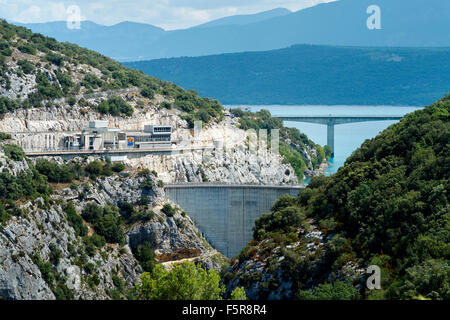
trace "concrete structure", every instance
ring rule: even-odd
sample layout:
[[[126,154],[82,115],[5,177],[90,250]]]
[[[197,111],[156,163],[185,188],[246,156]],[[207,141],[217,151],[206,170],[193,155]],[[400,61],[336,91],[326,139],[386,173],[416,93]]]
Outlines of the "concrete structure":
[[[273,116],[284,121],[315,123],[320,124],[327,125],[327,144],[331,149],[334,155],[334,127],[335,125],[351,123],[373,121],[379,121],[400,120],[403,116],[374,115],[372,116],[356,116],[358,115],[350,116],[334,116],[330,115],[326,116]]]
[[[108,128],[108,121],[100,120],[94,120],[89,122],[89,126],[82,129],[82,133],[64,133],[63,143],[63,147],[62,151],[91,150],[99,151],[102,150],[121,150],[133,148],[149,149],[160,148],[168,148],[172,147],[171,134],[172,136],[172,127],[159,125],[145,125],[144,131],[129,131],[125,132],[118,128]],[[50,150],[57,150],[55,147]]]
[[[228,257],[232,257],[238,254],[252,238],[255,220],[264,213],[270,212],[272,206],[282,195],[287,194],[296,196],[305,186],[253,185],[188,184],[165,185],[166,197],[182,208],[194,221],[207,240],[219,251]]]
[[[128,132],[127,135],[129,143],[128,143],[128,147],[132,147],[144,149],[153,148],[161,148],[165,147],[167,148],[171,147],[172,141],[171,143],[172,127],[170,126],[166,126],[158,125],[160,126],[150,125],[145,125],[144,132]]]

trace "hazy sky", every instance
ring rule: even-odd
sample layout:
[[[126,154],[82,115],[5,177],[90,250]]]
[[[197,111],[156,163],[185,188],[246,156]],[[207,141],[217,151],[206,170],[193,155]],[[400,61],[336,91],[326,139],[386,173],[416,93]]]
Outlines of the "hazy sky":
[[[100,24],[111,25],[123,21],[132,21],[152,24],[167,29],[185,28],[226,16],[240,14],[249,14],[282,7],[295,11],[324,2],[329,2],[334,0],[84,0],[72,1],[20,0],[0,0],[0,17],[9,20],[26,23],[66,20],[68,16],[67,9],[72,5],[77,5],[80,9],[82,20],[90,20]]]

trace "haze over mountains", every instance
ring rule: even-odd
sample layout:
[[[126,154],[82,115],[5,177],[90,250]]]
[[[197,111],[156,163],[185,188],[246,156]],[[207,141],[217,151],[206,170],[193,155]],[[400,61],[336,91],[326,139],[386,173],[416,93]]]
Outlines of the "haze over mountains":
[[[61,41],[69,41],[100,52],[119,61],[145,60],[170,57],[195,56],[248,51],[260,51],[283,48],[296,44],[339,45],[350,46],[409,46],[416,47],[439,46],[450,46],[450,0],[339,0],[291,13],[283,8],[257,14],[229,17],[184,30],[167,31],[150,25],[127,22],[108,27],[95,24],[91,22],[83,22],[81,30],[71,30],[66,27],[65,22],[55,22],[23,25],[32,30],[55,38]],[[366,25],[368,7],[375,4],[381,8],[382,30],[369,30]]]
[[[284,16],[293,13],[289,10],[284,8],[277,8],[272,10],[261,12],[256,14],[242,15],[238,15],[226,17],[208,22],[192,28],[204,28],[231,25],[246,25],[259,22],[273,18],[278,17]]]

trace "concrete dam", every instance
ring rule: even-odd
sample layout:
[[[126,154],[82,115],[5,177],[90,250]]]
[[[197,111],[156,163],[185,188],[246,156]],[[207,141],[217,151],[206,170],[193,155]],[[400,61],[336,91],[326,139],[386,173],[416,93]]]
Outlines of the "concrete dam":
[[[296,197],[304,186],[300,185],[295,186],[287,185],[236,185],[214,184],[181,184],[177,185],[165,185],[166,197],[183,209],[194,221],[198,228],[213,247],[228,257],[233,257],[239,253],[252,238],[254,223],[256,219],[265,213],[270,212],[272,206],[282,195],[288,194]]]

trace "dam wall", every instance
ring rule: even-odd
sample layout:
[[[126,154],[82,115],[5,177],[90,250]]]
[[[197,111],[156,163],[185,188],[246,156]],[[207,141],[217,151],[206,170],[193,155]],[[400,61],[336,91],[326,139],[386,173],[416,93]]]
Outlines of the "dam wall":
[[[271,208],[278,198],[285,194],[296,196],[305,186],[239,185],[184,184],[186,185],[165,185],[166,197],[179,206],[193,219],[198,228],[213,247],[228,257],[233,257],[239,253],[252,238],[255,220],[264,213],[270,212]]]

